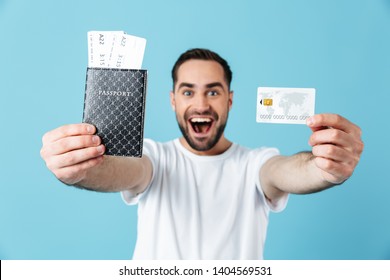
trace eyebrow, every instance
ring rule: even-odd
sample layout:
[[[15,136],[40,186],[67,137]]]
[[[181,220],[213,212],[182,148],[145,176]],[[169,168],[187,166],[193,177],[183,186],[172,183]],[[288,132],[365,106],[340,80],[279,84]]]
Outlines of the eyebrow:
[[[206,88],[220,87],[223,88],[223,85],[219,82],[216,82],[208,84],[207,83]]]
[[[188,83],[182,82],[184,83],[180,83],[178,87],[178,89],[182,88],[183,87],[193,88],[194,86],[194,84]]]
[[[210,83],[206,85],[206,88],[220,87],[223,88],[223,87],[222,83],[218,82],[212,82],[214,83]],[[189,83],[184,82],[179,84],[178,89],[179,89],[183,87],[193,88],[196,86],[194,85],[195,84]]]

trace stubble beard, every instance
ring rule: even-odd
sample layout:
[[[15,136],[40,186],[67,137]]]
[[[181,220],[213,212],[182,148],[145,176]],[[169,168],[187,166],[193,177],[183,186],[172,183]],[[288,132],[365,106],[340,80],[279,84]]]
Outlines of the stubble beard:
[[[184,118],[181,118],[182,121],[180,121],[179,117],[176,113],[176,118],[180,129],[183,136],[192,149],[196,150],[201,152],[210,150],[217,144],[224,132],[226,125],[228,117],[228,110],[226,114],[221,120],[220,124],[214,128],[216,131],[214,134],[207,138],[206,137],[202,138],[196,138],[196,140],[190,135],[188,121],[189,112],[185,112]],[[201,114],[199,114],[203,116],[208,115],[213,116],[215,122],[217,122],[219,118],[217,114],[213,111],[209,111]]]

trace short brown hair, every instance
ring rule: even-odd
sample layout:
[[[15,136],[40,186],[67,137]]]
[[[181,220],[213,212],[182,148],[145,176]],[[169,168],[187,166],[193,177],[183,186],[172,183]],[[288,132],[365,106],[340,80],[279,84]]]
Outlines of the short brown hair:
[[[194,59],[210,61],[214,61],[218,63],[222,66],[224,73],[225,79],[227,83],[229,90],[232,79],[232,72],[226,60],[224,59],[216,53],[210,50],[206,49],[199,48],[195,48],[187,51],[180,55],[180,56],[174,65],[172,70],[173,90],[177,81],[177,73],[180,66],[185,62],[189,60]]]

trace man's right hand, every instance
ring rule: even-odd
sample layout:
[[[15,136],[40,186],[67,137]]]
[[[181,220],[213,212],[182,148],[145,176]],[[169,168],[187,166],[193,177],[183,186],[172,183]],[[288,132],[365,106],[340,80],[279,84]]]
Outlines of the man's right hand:
[[[73,185],[84,179],[88,170],[102,163],[105,149],[104,144],[102,146],[100,136],[94,135],[96,128],[92,125],[82,123],[84,124],[73,124],[62,126],[46,133],[42,139],[43,145],[40,153],[50,171],[60,180],[66,184]]]

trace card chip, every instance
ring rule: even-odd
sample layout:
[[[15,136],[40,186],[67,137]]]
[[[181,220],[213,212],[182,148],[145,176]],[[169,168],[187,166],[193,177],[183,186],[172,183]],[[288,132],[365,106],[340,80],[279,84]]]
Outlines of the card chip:
[[[264,106],[272,106],[273,104],[273,99],[264,99],[263,102]]]

